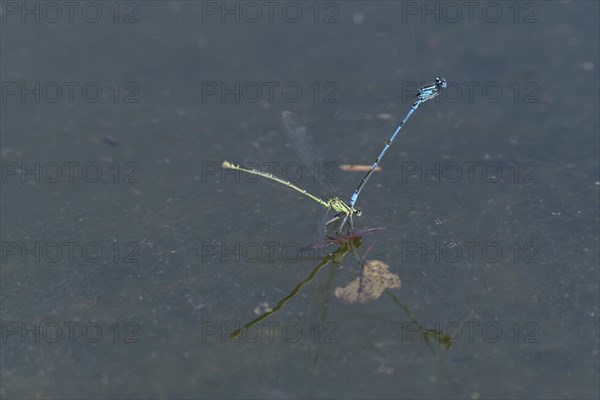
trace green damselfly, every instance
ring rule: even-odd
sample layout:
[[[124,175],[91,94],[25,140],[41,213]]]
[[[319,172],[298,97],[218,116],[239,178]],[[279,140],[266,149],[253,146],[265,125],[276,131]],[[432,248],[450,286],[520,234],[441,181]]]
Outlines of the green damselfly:
[[[252,168],[247,168],[228,161],[223,161],[222,167],[228,169],[236,170],[261,177],[268,180],[284,185],[300,193],[318,203],[327,209],[332,210],[336,213],[333,218],[326,222],[323,229],[326,237],[328,227],[335,223],[339,223],[336,232],[340,235],[343,227],[347,222],[349,231],[354,231],[352,216],[360,216],[362,212],[357,208],[348,206],[348,204],[338,197],[334,197],[326,200],[314,195],[290,182],[275,175]],[[295,148],[303,162],[308,166],[312,165],[316,157],[314,148],[311,137],[306,128],[298,123],[295,115],[289,111],[284,111],[281,117],[286,133],[293,143]]]

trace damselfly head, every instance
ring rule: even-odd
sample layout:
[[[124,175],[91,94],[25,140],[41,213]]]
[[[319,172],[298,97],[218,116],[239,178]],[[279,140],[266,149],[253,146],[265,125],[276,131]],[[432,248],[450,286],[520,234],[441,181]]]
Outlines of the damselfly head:
[[[362,214],[362,210],[358,208],[354,208],[353,214],[358,217],[360,217]]]
[[[416,95],[417,99],[421,103],[432,99],[438,96],[442,90],[446,88],[447,84],[446,80],[442,77],[436,77],[435,82],[423,87],[419,88]]]
[[[447,88],[447,83],[445,79],[442,77],[440,76],[436,78],[435,83],[436,87],[440,88],[438,89],[443,89]]]

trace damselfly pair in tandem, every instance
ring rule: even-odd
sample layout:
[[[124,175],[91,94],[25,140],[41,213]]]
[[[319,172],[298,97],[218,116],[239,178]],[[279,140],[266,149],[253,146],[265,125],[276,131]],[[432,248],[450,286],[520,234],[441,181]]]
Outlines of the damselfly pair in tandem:
[[[403,119],[393,134],[389,139],[371,167],[359,184],[351,196],[347,203],[338,197],[334,197],[328,200],[325,200],[314,195],[286,180],[277,177],[272,174],[261,171],[251,168],[246,168],[228,161],[223,161],[222,167],[228,169],[236,170],[259,176],[266,179],[286,186],[300,193],[322,205],[324,207],[335,212],[334,218],[326,222],[324,226],[324,233],[326,237],[329,225],[336,223],[336,233],[341,236],[343,227],[347,224],[349,233],[354,231],[354,225],[353,216],[360,217],[362,212],[359,208],[355,207],[356,202],[360,193],[390,147],[398,134],[411,116],[421,104],[438,96],[447,86],[446,80],[441,77],[437,77],[434,83],[422,87],[417,91],[416,99]],[[293,139],[307,134],[304,128],[299,126],[293,113],[285,110],[282,114],[282,120],[287,134]]]

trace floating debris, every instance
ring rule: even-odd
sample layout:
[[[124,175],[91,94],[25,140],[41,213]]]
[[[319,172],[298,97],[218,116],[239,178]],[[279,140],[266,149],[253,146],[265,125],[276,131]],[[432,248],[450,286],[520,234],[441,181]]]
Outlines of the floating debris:
[[[338,165],[340,170],[350,172],[368,172],[372,166],[368,165],[346,164],[345,164]],[[381,171],[381,167],[377,166],[374,170],[374,172],[379,172]]]
[[[335,296],[340,299],[348,303],[367,303],[378,299],[386,289],[393,289],[398,288],[402,285],[399,276],[391,272],[388,264],[378,260],[368,260],[363,265],[363,269],[362,276],[355,279],[344,287],[337,287],[335,290]]]

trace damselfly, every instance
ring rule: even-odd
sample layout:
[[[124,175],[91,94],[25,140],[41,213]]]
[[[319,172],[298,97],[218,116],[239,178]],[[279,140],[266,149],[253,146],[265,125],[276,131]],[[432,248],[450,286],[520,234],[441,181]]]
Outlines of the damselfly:
[[[423,103],[438,96],[440,94],[441,90],[447,88],[447,83],[443,77],[437,77],[434,83],[420,88],[417,93],[417,100],[412,105],[408,112],[394,133],[390,138],[377,158],[352,195],[348,203],[349,207],[352,209],[361,191],[368,180],[393,142],[397,135],[417,108]],[[350,224],[352,227],[352,217],[350,214]]]
[[[223,161],[222,168],[232,169],[259,176],[271,181],[284,185],[294,190],[315,201],[329,210],[333,210],[336,213],[333,218],[325,223],[324,228],[324,233],[326,237],[328,226],[334,223],[339,223],[336,232],[340,235],[343,227],[348,222],[350,231],[354,231],[352,216],[361,216],[361,210],[350,206],[337,196],[327,200],[322,199],[295,185],[288,181],[268,173],[251,168],[246,168],[228,161]],[[312,142],[306,128],[298,123],[294,113],[285,110],[282,114],[282,120],[286,133],[290,138],[303,162],[308,166],[313,163],[313,157],[311,153],[314,153]]]
[[[351,207],[338,197],[332,198],[326,201],[312,194],[288,181],[277,177],[269,173],[267,173],[253,169],[245,168],[227,161],[223,161],[222,167],[228,169],[237,170],[262,177],[269,180],[285,185],[315,201],[328,209],[332,210],[337,213],[334,218],[326,222],[324,229],[325,236],[327,233],[327,227],[343,218],[343,222],[338,227],[336,232],[341,235],[341,229],[349,218],[354,215],[359,216],[361,215],[362,211],[356,208]],[[353,230],[352,220],[350,218],[350,230]]]

